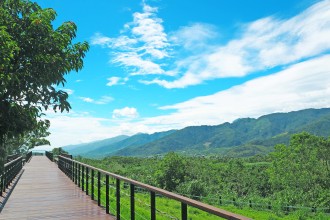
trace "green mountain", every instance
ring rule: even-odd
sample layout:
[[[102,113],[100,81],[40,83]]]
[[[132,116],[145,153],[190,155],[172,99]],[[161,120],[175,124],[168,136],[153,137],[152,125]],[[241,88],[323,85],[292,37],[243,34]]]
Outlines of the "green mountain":
[[[75,156],[79,155],[88,157],[88,152],[96,150],[105,146],[108,146],[115,143],[119,142],[128,138],[130,137],[125,135],[121,135],[115,137],[102,140],[93,142],[80,144],[74,145],[64,146],[63,149],[71,154]],[[114,149],[114,150],[118,150],[119,148],[118,149]]]
[[[137,148],[146,144],[162,138],[171,134],[176,131],[175,130],[171,130],[169,131],[162,132],[158,132],[151,134],[137,134],[114,143],[105,145],[101,147],[94,149],[92,149],[86,153],[81,155],[81,156],[96,157],[103,157],[111,154],[117,151],[117,150],[124,149],[128,148],[133,149]]]
[[[287,144],[291,135],[298,132],[306,131],[312,134],[323,136],[330,136],[330,109],[307,109],[304,110],[286,113],[278,113],[262,116],[256,119],[250,118],[238,119],[231,123],[226,123],[215,126],[197,126],[187,127],[177,131],[151,142],[145,144],[141,146],[128,146],[110,154],[112,155],[129,156],[148,156],[158,154],[163,154],[172,151],[180,152],[186,154],[205,154],[214,153],[232,156],[250,156],[258,154],[265,154],[272,151],[274,145],[281,143]]]

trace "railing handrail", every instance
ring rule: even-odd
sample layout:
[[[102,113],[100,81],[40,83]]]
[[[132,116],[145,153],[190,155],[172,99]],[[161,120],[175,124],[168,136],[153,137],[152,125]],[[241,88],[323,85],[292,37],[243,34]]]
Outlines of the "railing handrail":
[[[9,162],[4,165],[4,169],[3,173],[0,173],[0,196],[2,196],[2,193],[6,191],[6,190],[22,168],[23,164],[23,158],[24,157],[20,156],[17,158]]]
[[[64,153],[60,153],[60,155],[58,155],[64,157],[68,159],[72,159],[72,155]]]
[[[18,160],[22,158],[22,156],[20,156],[14,160],[11,161],[5,164],[4,167],[6,167],[12,164],[13,163],[14,163]]]
[[[152,192],[160,194],[172,199],[182,202],[186,204],[202,210],[227,219],[239,219],[244,220],[251,219],[246,217],[212,206],[201,202],[200,202],[184,196],[179,195],[169,191],[162,189],[146,184],[142,183],[138,181],[109,172],[83,163],[66,157],[60,156],[58,157],[84,166],[104,174],[123,181],[146,189]]]
[[[12,154],[7,156],[6,160],[9,162],[19,157],[21,155],[18,153],[14,154]]]
[[[29,162],[32,156],[32,151],[29,151],[25,156],[25,162]]]
[[[54,160],[54,154],[53,153],[49,151],[45,151],[45,154],[47,158],[53,162]]]

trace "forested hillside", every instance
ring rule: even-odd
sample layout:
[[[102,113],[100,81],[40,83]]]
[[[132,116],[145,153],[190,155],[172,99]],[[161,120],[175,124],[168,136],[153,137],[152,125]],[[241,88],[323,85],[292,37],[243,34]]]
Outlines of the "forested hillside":
[[[133,149],[153,141],[161,138],[170,134],[176,130],[171,130],[164,132],[157,132],[153,134],[137,134],[130,137],[128,136],[119,136],[91,143],[82,144],[78,145],[64,147],[63,149],[69,151],[73,155],[78,155],[88,157],[103,157],[110,154],[115,152],[118,150],[123,149],[129,147]]]
[[[274,152],[265,156],[257,156],[246,158],[232,158],[217,156],[191,157],[173,153],[169,153],[162,157],[155,156],[146,158],[130,157],[108,157],[101,160],[97,160],[78,157],[77,159],[105,170],[156,186],[217,206],[231,208],[230,204],[238,208],[237,212],[255,219],[281,219],[288,216],[284,219],[327,219],[330,208],[330,185],[329,181],[330,169],[330,139],[312,135],[305,132],[291,136],[290,145],[279,144],[275,146]],[[261,210],[269,210],[265,215],[261,216]],[[245,211],[240,209],[244,207],[251,209]],[[289,215],[292,212],[297,212]]]
[[[258,119],[248,118],[238,119],[231,123],[226,123],[215,126],[193,126],[178,130],[173,130],[151,134],[137,134],[130,137],[125,136],[121,136],[92,143],[84,144],[73,147],[63,147],[73,155],[79,155],[87,157],[122,156],[148,156],[160,154],[165,154],[172,151],[187,155],[207,155],[212,154],[236,157],[246,157],[261,154],[265,155],[274,150],[275,144],[288,144],[291,136],[293,134],[305,131],[315,135],[326,137],[330,135],[330,108],[323,109],[309,109],[286,113],[276,113],[259,117]]]
[[[130,156],[145,156],[159,154],[163,154],[172,151],[180,152],[188,155],[201,154],[219,153],[230,156],[252,156],[258,154],[265,154],[273,150],[273,146],[280,143],[287,144],[292,134],[298,133],[304,131],[317,135],[326,136],[330,136],[330,109],[307,109],[307,110],[285,113],[277,113],[263,116],[257,119],[248,118],[238,119],[232,123],[226,123],[216,126],[197,126],[184,128],[160,139],[137,148],[125,148],[114,153],[111,155]]]
[[[89,152],[105,146],[108,146],[121,141],[124,140],[130,136],[122,135],[120,136],[116,136],[116,137],[94,142],[81,144],[76,145],[72,145],[63,147],[64,150],[70,152],[70,154],[75,155],[87,155],[88,153]],[[113,150],[117,150],[121,148],[116,148]]]

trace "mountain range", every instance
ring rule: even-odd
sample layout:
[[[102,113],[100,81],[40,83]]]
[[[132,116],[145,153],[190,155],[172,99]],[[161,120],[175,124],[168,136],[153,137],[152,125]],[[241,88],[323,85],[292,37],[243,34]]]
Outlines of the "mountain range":
[[[236,157],[241,157],[252,156],[258,154],[266,154],[272,151],[274,146],[281,143],[288,144],[291,135],[305,131],[312,134],[326,137],[330,136],[330,108],[325,108],[321,109],[308,109],[285,113],[275,113],[262,116],[256,119],[252,118],[246,118],[238,119],[231,123],[225,123],[214,126],[192,126],[184,128],[180,130],[173,130],[151,134],[138,134],[131,136],[120,136],[90,143],[63,147],[62,148],[75,156],[80,155],[86,157],[91,157],[98,158],[106,156],[149,156],[167,153],[173,151],[187,155],[202,155],[213,154]]]

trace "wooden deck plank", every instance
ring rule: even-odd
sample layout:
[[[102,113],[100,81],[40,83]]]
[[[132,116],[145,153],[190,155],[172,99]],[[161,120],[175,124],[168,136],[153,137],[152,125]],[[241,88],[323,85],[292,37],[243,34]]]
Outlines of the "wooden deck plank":
[[[50,161],[44,156],[34,156],[29,163],[24,166],[24,171],[16,186],[0,214],[0,220],[24,219],[28,220],[43,219],[76,219],[82,220],[87,219],[114,220],[114,217],[106,214],[104,209],[96,205],[98,204],[94,201],[77,187],[73,182],[58,169],[56,165]]]

